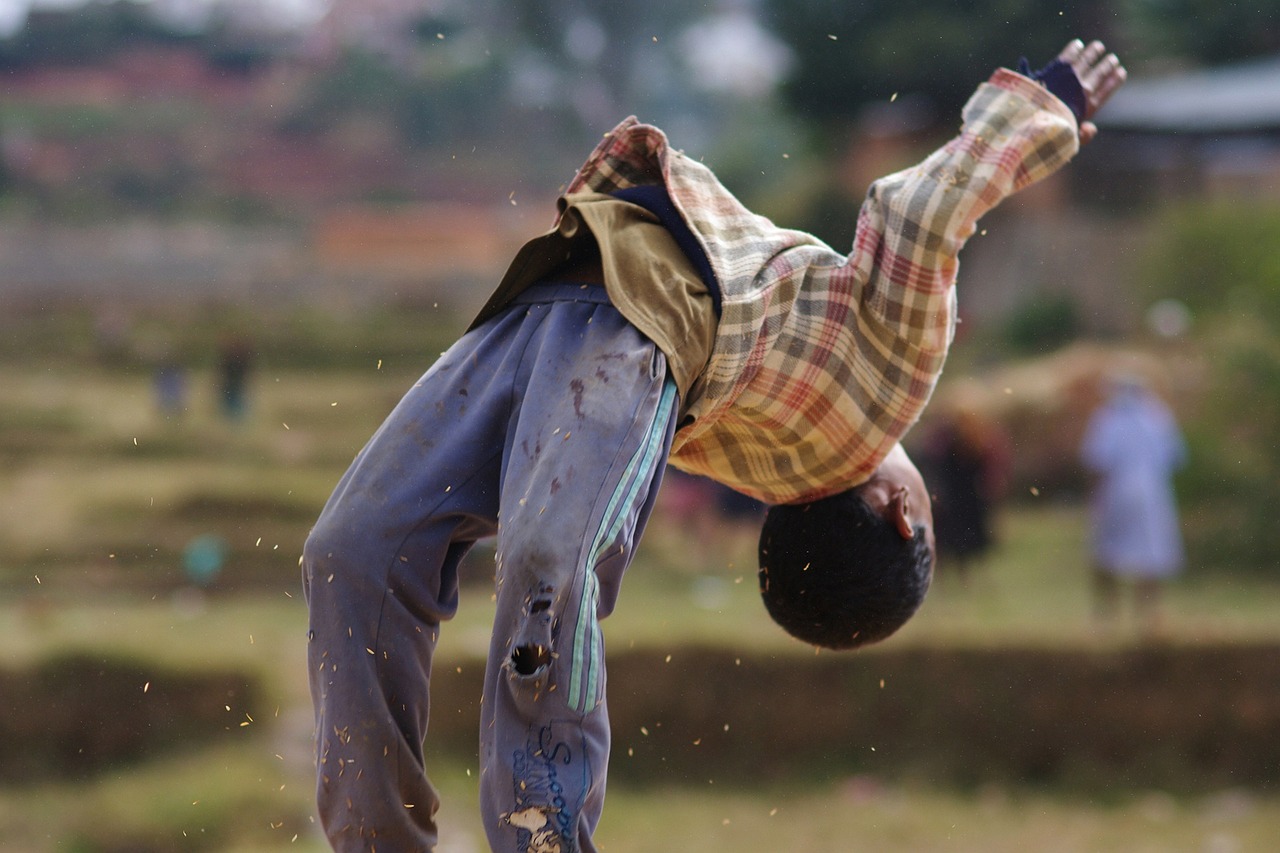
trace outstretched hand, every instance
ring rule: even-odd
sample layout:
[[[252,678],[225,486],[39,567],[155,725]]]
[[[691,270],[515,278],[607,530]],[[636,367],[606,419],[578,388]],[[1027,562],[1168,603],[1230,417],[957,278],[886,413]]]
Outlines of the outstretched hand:
[[[1084,118],[1079,127],[1080,144],[1086,144],[1097,135],[1097,127],[1090,119],[1126,80],[1127,72],[1116,55],[1109,52],[1100,41],[1093,41],[1086,46],[1081,40],[1077,39],[1069,43],[1060,53],[1058,58],[1072,67],[1085,93],[1086,103]]]

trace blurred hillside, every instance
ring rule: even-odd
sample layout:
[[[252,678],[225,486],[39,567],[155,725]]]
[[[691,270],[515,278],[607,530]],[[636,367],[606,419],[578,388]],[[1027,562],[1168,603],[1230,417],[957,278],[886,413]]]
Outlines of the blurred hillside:
[[[315,22],[283,32],[244,15],[254,4],[213,4],[223,11],[191,29],[161,13],[174,3],[92,2],[62,10],[32,12],[23,28],[0,41],[0,68],[5,72],[3,134],[6,194],[45,214],[88,217],[128,213],[299,216],[336,203],[460,200],[485,206],[528,193],[541,202],[555,191],[602,132],[630,112],[663,114],[689,126],[727,94],[767,95],[778,75],[757,55],[751,58],[759,84],[713,82],[681,90],[709,49],[689,46],[688,37],[715,40],[714,19],[670,1],[592,17],[567,5],[544,13],[519,2],[404,0],[315,4],[322,13]],[[784,55],[784,48],[753,24],[737,34]]]
[[[810,230],[838,246],[850,244],[856,206],[871,179],[912,162],[950,132],[956,112],[950,63],[907,79],[919,90],[887,102],[891,92],[853,76],[835,114],[803,82],[818,60],[805,49],[818,42],[827,61],[849,51],[836,35],[795,28],[765,3],[734,2],[694,10],[672,0],[589,12],[576,3],[416,0],[317,4],[315,18],[285,29],[264,19],[266,5],[97,2],[31,13],[24,26],[0,42],[0,258],[0,295],[43,299],[84,295],[124,300],[223,298],[346,303],[409,294],[468,312],[522,240],[550,225],[553,198],[603,132],[629,113],[664,126],[677,145],[707,161],[746,202],[783,223]],[[1105,229],[1072,215],[1066,176],[1013,204],[1002,237],[966,253],[975,270],[964,305],[972,321],[1006,314],[1031,295],[1064,287],[1045,257],[1076,253],[1079,241],[1106,242]],[[1065,39],[1066,22],[1054,21],[1033,36],[1046,55]],[[1111,325],[1135,314],[1099,288]],[[1111,244],[1083,255],[1100,268],[1130,243]],[[975,77],[1014,52],[995,40]],[[220,11],[195,21],[177,11],[198,6]],[[1033,239],[1042,251],[1033,257],[1015,247]]]
[[[631,56],[599,63],[606,39],[605,26],[580,15],[563,16],[565,44],[546,43],[535,11],[499,3],[401,2],[327,4],[309,26],[280,30],[244,13],[254,4],[221,4],[222,14],[186,27],[161,13],[182,4],[91,3],[55,11],[33,11],[22,28],[0,41],[0,257],[0,295],[43,298],[89,295],[128,301],[168,297],[287,299],[381,298],[417,289],[419,298],[472,308],[519,243],[550,225],[555,194],[604,131],[630,112],[668,112],[678,127],[710,124],[737,96],[705,90],[677,92],[644,70],[670,66],[693,15],[672,2],[614,14],[610,27],[634,27],[653,36],[629,39]],[[580,72],[593,65],[604,72],[591,78]]]

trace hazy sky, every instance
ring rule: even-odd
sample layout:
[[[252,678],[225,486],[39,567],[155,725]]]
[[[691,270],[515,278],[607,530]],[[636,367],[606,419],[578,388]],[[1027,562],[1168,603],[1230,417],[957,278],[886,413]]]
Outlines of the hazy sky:
[[[28,10],[37,0],[0,0],[0,35],[10,35],[19,28],[25,19]],[[65,7],[76,5],[79,0],[64,0],[60,3],[56,0],[45,0],[40,5],[51,7],[60,6]]]

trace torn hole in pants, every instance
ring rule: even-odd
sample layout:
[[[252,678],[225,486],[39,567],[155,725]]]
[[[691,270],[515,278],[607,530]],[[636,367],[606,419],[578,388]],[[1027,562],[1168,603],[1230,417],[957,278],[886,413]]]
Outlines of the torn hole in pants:
[[[549,667],[553,659],[552,644],[552,629],[553,617],[551,609],[550,589],[545,589],[542,594],[548,597],[538,597],[530,602],[527,614],[514,640],[509,665],[514,674],[525,677],[540,675]]]

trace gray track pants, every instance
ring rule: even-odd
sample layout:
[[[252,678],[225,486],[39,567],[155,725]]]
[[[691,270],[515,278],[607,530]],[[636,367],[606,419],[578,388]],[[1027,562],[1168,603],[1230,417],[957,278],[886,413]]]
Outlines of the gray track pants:
[[[359,454],[331,496],[304,548],[303,579],[310,611],[309,666],[317,722],[318,808],[334,850],[430,851],[436,843],[437,795],[427,779],[424,752],[431,666],[439,626],[457,611],[457,564],[476,539],[498,533],[497,604],[485,679],[480,735],[482,816],[494,851],[595,851],[591,836],[602,810],[610,738],[605,701],[605,663],[599,621],[613,610],[621,578],[651,510],[674,430],[676,400],[663,355],[609,304],[602,287],[539,285],[506,311],[464,336],[416,383]]]

